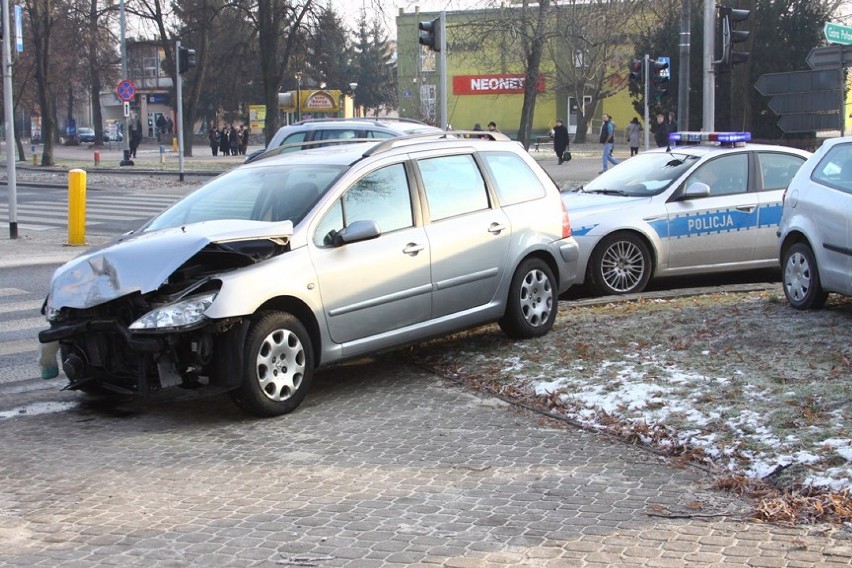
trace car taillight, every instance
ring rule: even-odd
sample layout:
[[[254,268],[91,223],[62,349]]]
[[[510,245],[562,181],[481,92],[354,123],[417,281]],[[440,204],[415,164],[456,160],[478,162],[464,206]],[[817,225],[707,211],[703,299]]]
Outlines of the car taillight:
[[[571,237],[572,233],[570,221],[567,209],[564,202],[562,204],[562,209],[563,213],[562,218],[562,238],[566,238]]]

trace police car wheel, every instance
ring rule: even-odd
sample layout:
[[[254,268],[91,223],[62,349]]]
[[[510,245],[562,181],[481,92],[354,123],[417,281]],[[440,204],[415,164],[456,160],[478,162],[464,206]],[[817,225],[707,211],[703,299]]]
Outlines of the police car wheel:
[[[590,260],[589,269],[590,281],[594,290],[601,295],[617,295],[641,292],[646,287],[652,271],[651,256],[647,245],[641,237],[629,232],[623,232],[610,235],[604,238],[595,249]]]
[[[783,285],[785,296],[792,307],[800,310],[815,309],[823,307],[827,298],[827,294],[822,288],[815,258],[812,249],[805,243],[796,243],[785,252],[783,263]]]

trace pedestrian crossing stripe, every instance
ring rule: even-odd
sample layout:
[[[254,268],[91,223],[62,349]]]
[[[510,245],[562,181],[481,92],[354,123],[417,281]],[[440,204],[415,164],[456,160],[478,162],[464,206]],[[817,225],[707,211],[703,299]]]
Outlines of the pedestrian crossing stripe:
[[[30,293],[22,289],[14,288],[0,288],[0,297],[7,297],[12,296],[29,294]]]

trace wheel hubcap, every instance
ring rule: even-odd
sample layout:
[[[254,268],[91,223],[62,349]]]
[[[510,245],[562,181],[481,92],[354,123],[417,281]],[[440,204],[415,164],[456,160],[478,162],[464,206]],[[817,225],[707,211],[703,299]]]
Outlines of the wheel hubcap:
[[[281,329],[272,332],[264,339],[257,355],[256,367],[258,380],[262,390],[271,400],[278,401],[287,400],[297,391],[303,379],[305,368],[305,354],[303,346],[297,336],[289,330]]]
[[[811,274],[810,267],[806,258],[801,253],[794,253],[789,258],[785,270],[784,281],[789,297],[798,302],[803,300],[811,287]]]
[[[525,319],[532,327],[537,327],[545,323],[549,319],[553,305],[554,296],[551,284],[545,273],[539,270],[533,270],[526,275],[521,286],[520,293],[521,308]]]
[[[637,286],[644,276],[645,264],[641,250],[631,242],[621,241],[612,245],[604,252],[601,262],[601,274],[606,285],[616,292],[628,292]]]

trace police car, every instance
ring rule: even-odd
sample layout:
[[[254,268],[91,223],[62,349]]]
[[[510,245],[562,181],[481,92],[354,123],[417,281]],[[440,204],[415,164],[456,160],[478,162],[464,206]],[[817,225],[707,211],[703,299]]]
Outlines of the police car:
[[[580,188],[562,193],[563,201],[571,213],[573,234],[580,247],[580,278],[593,292],[604,295],[642,292],[652,277],[683,275],[778,267],[776,230],[781,216],[783,192],[810,152],[782,146],[750,144],[751,136],[746,132],[677,132],[670,135],[670,146],[639,154],[610,169]]]

